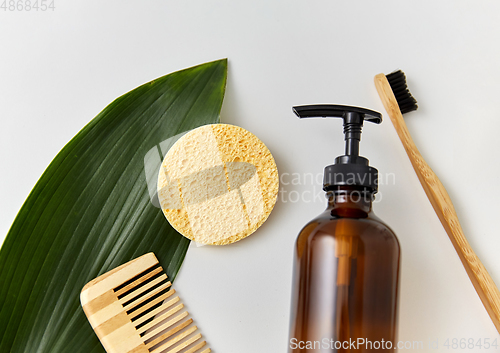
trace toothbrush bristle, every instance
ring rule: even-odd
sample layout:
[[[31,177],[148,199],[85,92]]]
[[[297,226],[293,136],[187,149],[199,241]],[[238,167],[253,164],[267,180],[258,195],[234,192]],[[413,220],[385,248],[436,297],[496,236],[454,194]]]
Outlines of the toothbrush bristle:
[[[408,89],[406,81],[406,76],[401,70],[397,70],[386,76],[389,83],[397,101],[399,107],[402,114],[415,110],[418,108],[417,102],[411,94]]]

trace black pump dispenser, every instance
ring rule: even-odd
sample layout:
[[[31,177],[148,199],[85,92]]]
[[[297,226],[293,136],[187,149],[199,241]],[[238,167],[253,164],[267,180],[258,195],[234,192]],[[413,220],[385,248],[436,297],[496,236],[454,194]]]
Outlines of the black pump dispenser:
[[[375,194],[378,189],[378,171],[369,165],[369,160],[359,155],[359,143],[361,139],[362,126],[364,121],[369,121],[378,124],[382,122],[382,115],[374,111],[358,107],[339,105],[305,105],[293,107],[293,112],[300,118],[325,117],[335,117],[342,118],[344,122],[345,146],[345,155],[336,157],[334,164],[326,167],[324,173],[324,182],[323,189],[326,191],[334,190],[339,186],[351,185],[352,186],[363,186]]]

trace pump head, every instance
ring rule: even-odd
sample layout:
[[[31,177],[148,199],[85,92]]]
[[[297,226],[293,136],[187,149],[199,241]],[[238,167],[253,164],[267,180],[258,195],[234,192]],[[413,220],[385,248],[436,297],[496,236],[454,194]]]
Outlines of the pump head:
[[[364,121],[369,121],[378,124],[382,123],[382,115],[374,111],[358,107],[339,105],[306,105],[293,107],[293,111],[299,118],[326,117],[335,117],[342,118],[343,122],[345,139],[345,155],[337,157],[334,164],[330,165],[325,168],[323,189],[326,191],[333,190],[343,185],[362,186],[374,193],[378,191],[378,171],[369,165],[369,160],[359,155],[359,143],[361,139],[362,126]]]

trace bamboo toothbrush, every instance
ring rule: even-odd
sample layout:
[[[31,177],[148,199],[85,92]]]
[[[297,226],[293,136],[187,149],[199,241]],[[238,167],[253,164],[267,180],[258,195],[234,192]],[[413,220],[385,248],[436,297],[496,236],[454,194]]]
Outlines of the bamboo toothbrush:
[[[92,327],[96,333],[105,349],[109,353],[190,353],[210,353],[210,349],[205,347],[207,342],[202,341],[200,332],[196,334],[197,327],[192,325],[193,321],[188,315],[188,311],[182,311],[184,306],[180,301],[179,297],[174,297],[175,292],[159,264],[153,253],[148,253],[108,272],[89,282],[83,289],[80,296],[82,306]]]
[[[456,212],[449,196],[441,182],[425,161],[413,141],[405,123],[402,114],[417,109],[417,103],[410,93],[407,87],[405,74],[400,70],[387,75],[381,74],[375,75],[375,84],[380,97],[387,112],[401,140],[416,173],[432,205],[462,262],[465,269],[481,300],[496,328],[500,333],[500,293],[494,282],[466,239],[459,222]]]

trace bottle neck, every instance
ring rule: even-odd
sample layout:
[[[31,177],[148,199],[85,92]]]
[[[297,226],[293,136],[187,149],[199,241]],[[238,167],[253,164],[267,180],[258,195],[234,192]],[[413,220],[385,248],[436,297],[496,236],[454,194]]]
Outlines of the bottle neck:
[[[366,218],[372,210],[372,202],[374,198],[374,193],[362,187],[348,186],[340,186],[337,190],[329,191],[327,192],[328,202],[328,208],[327,208],[332,216],[351,218]]]

